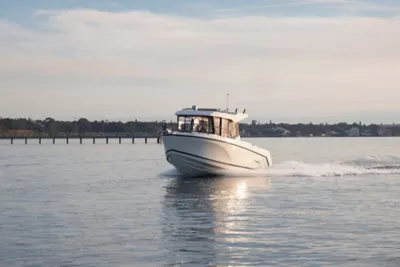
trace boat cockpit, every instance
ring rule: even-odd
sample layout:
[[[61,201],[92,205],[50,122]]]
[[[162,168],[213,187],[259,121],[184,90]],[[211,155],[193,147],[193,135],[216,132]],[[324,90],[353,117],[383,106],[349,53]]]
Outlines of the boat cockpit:
[[[222,137],[226,137],[234,139],[240,138],[239,123],[233,121],[229,119],[212,116],[199,116],[181,115],[177,115],[178,132],[193,132],[210,134],[214,134]]]

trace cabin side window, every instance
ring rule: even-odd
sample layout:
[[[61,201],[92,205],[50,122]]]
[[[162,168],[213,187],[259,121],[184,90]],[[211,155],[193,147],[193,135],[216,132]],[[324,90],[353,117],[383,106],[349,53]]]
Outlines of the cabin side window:
[[[216,135],[220,135],[221,134],[220,129],[221,131],[221,118],[217,117],[215,117],[213,118],[214,126],[214,132]]]
[[[229,136],[232,138],[237,138],[239,135],[239,123],[236,122],[236,123],[232,121],[229,121]]]
[[[227,119],[223,119],[222,117],[221,122],[222,120],[221,127],[221,136],[224,137],[230,137],[229,130],[229,120]]]
[[[236,138],[240,135],[239,130],[239,124],[236,122],[234,122],[231,120],[221,118],[221,119],[216,122],[214,119],[214,126],[216,130],[215,133],[222,136],[223,137],[234,138]],[[218,129],[216,123],[220,123]]]
[[[192,130],[192,122],[193,118],[190,116],[179,116],[178,119],[178,130],[181,132],[191,132]]]

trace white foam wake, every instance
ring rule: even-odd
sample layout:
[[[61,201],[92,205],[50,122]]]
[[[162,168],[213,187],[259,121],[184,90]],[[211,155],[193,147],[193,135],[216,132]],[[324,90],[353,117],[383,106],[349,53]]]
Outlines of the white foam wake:
[[[343,164],[345,164],[353,166],[360,166],[364,167],[368,169],[396,169],[400,168],[400,158],[396,156],[384,155],[369,155],[367,156],[352,160],[344,161]]]
[[[263,170],[232,172],[222,172],[220,175],[232,177],[326,177],[345,176],[368,175],[379,175],[400,174],[400,158],[393,156],[368,156],[340,162],[308,163],[299,161],[285,161],[281,163],[277,163],[267,169]],[[178,172],[174,170],[171,170],[163,174],[170,177],[179,176]]]
[[[307,177],[316,177],[339,176],[359,175],[364,174],[373,174],[382,173],[382,170],[370,170],[360,167],[339,164],[331,163],[315,164],[292,161],[279,164],[272,167],[265,172],[270,176],[284,176]]]
[[[308,163],[296,161],[288,161],[276,164],[266,171],[266,174],[270,176],[286,176],[309,177],[323,177],[342,176],[365,175],[377,175],[400,174],[400,158],[393,156],[367,156],[351,160],[340,162],[314,163]]]

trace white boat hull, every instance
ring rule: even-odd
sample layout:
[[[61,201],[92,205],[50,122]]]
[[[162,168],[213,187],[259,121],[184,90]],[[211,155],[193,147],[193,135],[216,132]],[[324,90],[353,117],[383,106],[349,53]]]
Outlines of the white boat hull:
[[[211,134],[195,133],[174,133],[162,137],[167,160],[171,164],[181,173],[186,176],[216,175],[227,172],[249,170],[264,169],[272,164],[271,157],[269,151],[256,147],[239,139],[230,139]]]

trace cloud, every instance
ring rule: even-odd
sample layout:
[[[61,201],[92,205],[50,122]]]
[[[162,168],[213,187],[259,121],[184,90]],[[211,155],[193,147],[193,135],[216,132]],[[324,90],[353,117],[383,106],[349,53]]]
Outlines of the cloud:
[[[270,9],[283,8],[299,6],[307,4],[309,4],[305,1],[277,1],[279,2],[265,4],[247,5],[237,7],[223,8],[212,8],[214,7],[208,5],[208,11],[214,13],[224,13],[228,14],[233,13],[241,13],[245,12],[245,13],[263,10],[264,11]]]
[[[32,29],[4,21],[0,22],[0,104],[7,115],[14,116],[67,116],[72,104],[74,111],[88,117],[123,116],[164,116],[165,112],[172,113],[179,108],[193,105],[225,107],[225,92],[231,92],[231,104],[259,102],[247,108],[250,113],[265,114],[266,117],[299,115],[310,116],[322,116],[360,110],[395,110],[399,108],[396,101],[400,96],[398,71],[400,67],[400,20],[395,18],[352,17],[344,18],[248,16],[204,19],[158,14],[147,12],[103,12],[95,10],[80,9],[74,10],[43,10],[36,13],[42,22],[42,28]],[[26,108],[16,107],[15,103],[23,94],[30,99],[23,102]]]
[[[394,4],[383,3],[379,1],[374,2],[353,0],[303,0],[302,4],[312,7],[324,6],[331,8],[336,8],[335,13],[345,15],[363,15],[367,12],[377,15],[390,16],[398,16],[400,13],[400,4]]]
[[[345,0],[304,0],[300,2],[306,4],[327,4],[331,5],[332,4],[336,4],[340,5],[345,4],[345,5],[357,3],[366,3],[361,1]]]
[[[231,16],[244,14],[267,14],[271,16],[274,16],[278,14],[287,14],[287,12],[298,14],[317,14],[321,11],[325,11],[332,15],[338,15],[342,16],[344,15],[363,16],[367,12],[377,15],[395,16],[400,14],[400,4],[390,4],[379,2],[374,2],[350,0],[282,0],[261,4],[254,4],[250,1],[247,5],[237,6],[232,7],[220,8],[210,4],[201,6],[204,14],[206,10],[210,14],[215,14],[227,16]]]

